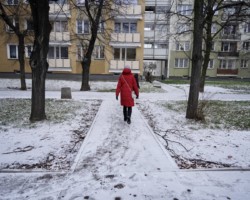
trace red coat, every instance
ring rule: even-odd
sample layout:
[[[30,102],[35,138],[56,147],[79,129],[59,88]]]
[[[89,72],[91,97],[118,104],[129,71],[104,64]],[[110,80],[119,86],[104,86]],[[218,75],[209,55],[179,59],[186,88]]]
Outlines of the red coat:
[[[138,95],[139,97],[139,93],[136,81],[130,69],[126,68],[125,68],[122,73],[122,74],[119,78],[116,90],[116,97],[117,95],[118,97],[121,92],[120,98],[121,104],[123,106],[130,107],[134,106],[134,100],[132,97],[132,92],[133,90],[137,97]]]

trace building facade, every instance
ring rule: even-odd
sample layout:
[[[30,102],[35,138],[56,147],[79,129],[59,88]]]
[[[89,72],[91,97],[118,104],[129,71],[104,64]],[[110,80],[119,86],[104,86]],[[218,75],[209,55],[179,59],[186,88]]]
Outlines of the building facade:
[[[144,34],[143,30],[144,24],[143,16],[144,4],[144,0],[132,0],[129,4],[115,5],[109,8],[111,15],[107,16],[103,16],[98,32],[98,39],[95,44],[90,70],[90,74],[99,74],[120,73],[125,65],[130,65],[133,73],[140,73],[143,69],[143,43]],[[50,7],[49,16],[52,27],[50,38],[48,58],[49,68],[49,72],[62,73],[81,73],[82,69],[81,62],[86,51],[86,45],[91,35],[90,23],[87,16],[84,13],[84,0],[75,0],[73,1],[61,0],[56,1],[50,1]],[[19,71],[18,54],[18,41],[16,36],[1,19],[0,26],[3,37],[0,38],[0,51],[1,55],[0,72],[8,72]],[[24,0],[9,0],[3,1],[6,7],[16,12],[15,8],[24,7],[27,9],[26,16],[17,20],[24,32],[28,27],[30,33],[25,39],[26,58],[25,59],[26,72],[31,72],[29,65],[29,56],[32,50],[32,26],[30,20],[30,12],[28,12],[28,3]],[[113,17],[111,12],[114,12]]]
[[[124,0],[122,5],[115,5],[112,7],[115,11],[112,16],[105,13],[100,24],[98,38],[95,45],[90,70],[90,74],[109,74],[120,73],[125,65],[129,65],[134,73],[138,73],[142,74],[150,69],[151,74],[156,77],[191,77],[192,40],[193,40],[191,31],[193,24],[186,18],[192,18],[193,12],[193,0]],[[48,56],[49,71],[56,73],[69,73],[80,74],[82,70],[81,62],[84,58],[86,50],[86,42],[91,37],[90,23],[87,17],[84,13],[84,0],[75,0],[71,1],[63,0],[59,0],[56,3],[50,0],[50,19],[52,26],[52,30],[50,36],[50,44]],[[218,22],[212,25],[212,34],[216,34],[223,24],[226,24],[213,41],[213,45],[209,65],[207,72],[207,76],[212,77],[227,77],[250,78],[250,20],[240,23],[230,22],[226,22],[225,13],[235,12],[231,8],[229,11],[223,10],[215,13],[214,19]],[[18,41],[17,37],[10,28],[0,19],[0,30],[1,34],[0,41],[0,72],[8,72],[19,71],[18,54]],[[22,3],[26,10],[22,12],[21,17],[17,19],[13,17],[13,24],[18,23],[20,27],[28,32],[27,37],[25,37],[25,60],[26,72],[31,72],[29,65],[29,56],[32,50],[32,22],[28,8],[28,4],[26,0],[0,0],[5,3],[9,10],[13,9]],[[130,5],[125,5],[127,1]]]

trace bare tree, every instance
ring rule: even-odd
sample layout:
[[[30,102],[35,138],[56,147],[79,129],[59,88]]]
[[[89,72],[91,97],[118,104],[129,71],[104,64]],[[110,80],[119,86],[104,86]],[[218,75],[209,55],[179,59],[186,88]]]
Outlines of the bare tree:
[[[196,119],[198,118],[197,114],[198,106],[200,78],[201,69],[202,61],[202,46],[203,32],[204,12],[203,13],[204,0],[195,0],[194,3],[194,19],[193,38],[193,42],[192,63],[192,68],[190,86],[189,96],[188,100],[188,104],[186,114],[186,118],[191,119]]]
[[[205,47],[204,54],[204,58],[203,62],[202,69],[200,84],[200,92],[204,92],[205,80],[211,53],[213,41],[214,41],[218,34],[220,34],[223,29],[229,25],[233,23],[238,24],[249,18],[250,16],[249,10],[250,6],[249,1],[236,1],[230,0],[226,1],[222,0],[206,0],[205,3],[204,7],[205,13],[204,26],[203,28],[205,33],[204,38]],[[217,13],[221,11],[223,11],[222,18],[223,16],[223,23],[215,19]],[[216,32],[212,33],[212,25],[216,25],[218,28]],[[225,12],[226,9],[230,10],[230,12]]]
[[[1,0],[0,3],[0,17],[17,37],[18,39],[18,59],[20,67],[20,72],[21,90],[26,90],[25,71],[25,61],[24,57],[25,53],[25,38],[28,34],[28,28],[22,27],[21,25],[26,16],[27,17],[30,16],[29,7],[30,6],[22,1],[19,2],[15,5],[9,5],[5,3],[6,1]]]
[[[45,110],[45,85],[46,75],[48,68],[47,57],[49,46],[49,38],[51,30],[51,25],[49,21],[49,0],[40,1],[42,0],[28,0],[31,8],[33,20],[34,28],[34,33],[35,37],[34,39],[33,50],[30,57],[30,64],[32,72],[32,99],[31,112],[30,121],[40,121],[46,119]]]

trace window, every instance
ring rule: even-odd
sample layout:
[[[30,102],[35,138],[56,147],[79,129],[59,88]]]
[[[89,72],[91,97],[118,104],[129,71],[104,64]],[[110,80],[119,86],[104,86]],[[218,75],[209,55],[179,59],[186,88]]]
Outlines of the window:
[[[78,61],[83,59],[86,53],[87,49],[87,48],[82,46],[78,46],[77,49],[77,59]]]
[[[248,50],[246,51],[250,50],[250,42],[243,42],[243,50]]]
[[[137,23],[127,22],[116,22],[115,25],[115,32],[118,33],[136,33],[137,31]]]
[[[176,42],[176,50],[179,51],[189,51],[190,49],[190,42],[186,41],[187,42]]]
[[[10,5],[18,5],[18,0],[7,0],[7,4]]]
[[[235,35],[237,32],[237,25],[227,25],[229,26],[225,26],[223,29],[222,34],[225,35]]]
[[[217,28],[216,24],[212,24],[211,31],[211,33],[216,33],[217,32]]]
[[[68,22],[66,21],[56,21],[52,23],[52,31],[57,32],[68,32]]]
[[[89,32],[89,21],[85,20],[77,20],[77,33],[80,34],[88,34]]]
[[[98,31],[99,33],[103,33],[104,31],[104,22],[100,22],[99,24]]]
[[[249,23],[245,23],[244,29],[244,33],[250,33],[250,21]]]
[[[244,59],[242,59],[241,62],[241,68],[248,68],[248,60]]]
[[[18,45],[12,44],[8,44],[7,47],[8,55],[8,59],[18,59]]]
[[[15,20],[13,17],[11,20],[13,25],[14,25],[16,28],[18,24],[18,20]],[[8,25],[6,23],[6,31],[9,32],[14,32],[12,28]]]
[[[30,58],[31,53],[33,49],[33,45],[26,45],[25,48],[25,56],[28,58]]]
[[[221,60],[220,65],[220,69],[235,69],[236,64],[236,60]]]
[[[85,5],[85,0],[78,0],[76,1],[77,5],[81,6]]]
[[[49,47],[48,58],[51,59],[68,59],[68,47],[62,46],[51,46]]]
[[[169,12],[170,8],[171,7],[163,6],[156,6],[156,13],[159,14],[165,14]]]
[[[221,51],[224,52],[236,52],[237,50],[237,42],[222,42],[222,46]]]
[[[177,10],[178,14],[185,15],[191,15],[192,13],[192,5],[186,4],[180,4],[177,6]]]
[[[144,31],[150,31],[154,30],[154,24],[152,23],[145,23],[144,27]]]
[[[114,59],[117,60],[132,60],[132,61],[136,59],[136,49],[134,48],[115,48],[114,51]]]
[[[155,6],[145,6],[145,11],[149,13],[150,12],[151,13],[155,13]]]
[[[154,46],[155,49],[168,49],[168,44],[164,43],[155,43]]]
[[[186,32],[190,30],[190,24],[184,23],[186,24],[182,23],[178,23],[177,26],[177,33],[182,33]]]
[[[214,67],[214,60],[212,59],[211,58],[208,64],[208,69],[213,69]]]
[[[104,46],[95,46],[94,52],[96,53],[94,53],[95,59],[104,59]]]
[[[175,61],[175,67],[178,68],[187,68],[188,66],[188,62],[189,62],[187,58],[176,58]]]

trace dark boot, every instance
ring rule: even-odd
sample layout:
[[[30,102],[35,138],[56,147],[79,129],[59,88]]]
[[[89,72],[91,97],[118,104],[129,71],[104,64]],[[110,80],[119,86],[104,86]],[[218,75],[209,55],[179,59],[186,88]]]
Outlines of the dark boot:
[[[128,111],[127,122],[129,124],[131,124],[131,117],[132,111],[132,107],[128,107]]]
[[[124,106],[123,109],[124,121],[127,121],[128,114],[127,107]]]

